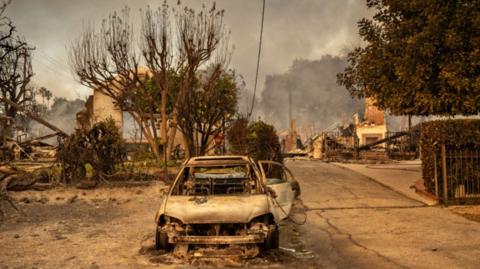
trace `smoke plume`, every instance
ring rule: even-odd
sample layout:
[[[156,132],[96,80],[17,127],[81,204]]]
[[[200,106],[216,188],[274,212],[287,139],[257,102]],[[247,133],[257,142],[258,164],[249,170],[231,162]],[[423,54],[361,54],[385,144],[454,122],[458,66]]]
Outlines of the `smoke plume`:
[[[344,70],[346,63],[343,58],[327,55],[317,60],[295,60],[288,71],[283,74],[270,75],[266,77],[265,87],[262,96],[261,107],[265,120],[274,124],[280,130],[289,128],[289,96],[291,91],[291,106],[292,118],[297,121],[297,126],[302,128],[310,130],[314,129],[318,132],[334,124],[350,122],[354,112],[361,112],[363,108],[363,102],[359,100],[351,98],[347,90],[336,83],[336,74]]]
[[[64,98],[55,98],[52,106],[48,109],[43,118],[47,121],[56,126],[68,134],[73,133],[75,127],[76,121],[76,113],[82,110],[84,106],[85,102],[79,99],[72,100],[68,100]],[[43,125],[35,121],[31,121],[29,127],[29,133],[31,137],[37,137],[48,134],[54,132]],[[52,138],[45,141],[46,143],[56,144],[56,139]]]

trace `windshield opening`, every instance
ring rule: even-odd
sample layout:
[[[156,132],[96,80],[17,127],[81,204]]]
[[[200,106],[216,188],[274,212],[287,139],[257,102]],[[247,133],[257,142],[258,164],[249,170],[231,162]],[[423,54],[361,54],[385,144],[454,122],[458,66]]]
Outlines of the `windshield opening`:
[[[237,165],[205,166],[185,167],[181,173],[182,173],[173,190],[172,195],[204,196],[207,195],[230,195],[251,194],[257,192],[257,183],[255,174],[249,165]]]

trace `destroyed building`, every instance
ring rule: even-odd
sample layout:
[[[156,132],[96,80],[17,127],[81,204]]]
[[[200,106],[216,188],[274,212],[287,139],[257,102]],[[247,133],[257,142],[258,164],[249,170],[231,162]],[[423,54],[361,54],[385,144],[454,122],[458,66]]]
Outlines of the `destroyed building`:
[[[94,124],[105,120],[110,118],[113,119],[123,138],[124,130],[124,111],[118,106],[113,98],[104,93],[101,87],[93,88],[93,94],[89,96],[87,100],[83,109],[76,114],[76,129],[87,129],[91,128]],[[148,69],[142,68],[137,72],[146,77],[149,73]],[[116,85],[112,85],[112,88],[120,88]]]
[[[120,135],[128,142],[135,143],[133,142],[147,143],[146,139],[141,135],[140,128],[132,118],[127,111],[121,109],[113,98],[103,92],[105,91],[100,87],[93,88],[93,93],[88,98],[83,109],[76,114],[76,129],[88,129],[97,123],[109,119],[113,119],[117,127],[120,131]],[[160,116],[158,113],[154,113],[154,122],[153,127],[150,121],[145,121],[145,125],[151,128],[155,128],[158,134],[160,131]],[[145,68],[139,68],[138,71],[140,75],[146,77],[151,76],[151,72]],[[116,85],[112,85],[113,88],[120,88]]]
[[[374,143],[386,139],[388,129],[386,123],[385,112],[377,107],[373,99],[366,98],[365,103],[365,107],[363,116],[361,120],[359,114],[355,113],[353,117],[353,124],[345,122],[342,124],[336,124],[334,130],[325,129],[322,133],[314,135],[308,139],[306,143],[308,156],[316,159],[331,158],[352,158],[357,157],[364,158],[385,159],[385,142],[378,145]],[[357,148],[368,147],[369,150],[360,152],[360,156],[358,156]],[[372,144],[376,147],[369,148]]]
[[[386,137],[387,129],[386,119],[385,116],[385,112],[377,107],[373,99],[367,98],[365,101],[365,108],[363,120],[361,122],[359,119],[358,113],[354,113],[354,121],[356,133],[360,146],[370,144],[383,139]]]
[[[87,129],[91,128],[94,124],[105,120],[109,118],[112,118],[119,130],[123,130],[123,113],[121,109],[115,104],[114,99],[106,95],[99,89],[93,89],[93,94],[89,96],[85,104],[85,106],[81,111],[76,114],[76,129]]]

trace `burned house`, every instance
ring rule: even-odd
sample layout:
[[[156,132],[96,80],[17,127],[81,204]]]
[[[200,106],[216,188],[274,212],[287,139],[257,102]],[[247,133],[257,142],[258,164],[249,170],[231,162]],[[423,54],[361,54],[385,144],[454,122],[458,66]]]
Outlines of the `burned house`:
[[[375,106],[373,98],[366,98],[365,101],[365,107],[364,116],[362,121],[360,121],[357,112],[354,116],[354,122],[356,133],[360,146],[365,145],[371,144],[377,141],[384,139],[386,135],[387,131],[387,126],[384,111]]]
[[[97,123],[112,118],[120,132],[121,136],[128,142],[134,142],[147,143],[146,139],[141,135],[140,128],[132,118],[128,112],[120,108],[112,97],[104,93],[104,90],[100,87],[93,88],[93,94],[89,96],[83,109],[76,114],[76,129],[88,129]],[[156,133],[160,133],[160,114],[153,114],[155,120],[151,121],[145,121],[145,125],[149,128],[155,128]],[[152,77],[151,72],[145,68],[139,68],[138,73],[144,77]],[[112,88],[122,91],[121,87],[117,85],[112,85]]]
[[[97,123],[109,119],[113,119],[123,138],[124,130],[124,116],[126,113],[118,106],[113,98],[104,93],[103,89],[100,86],[93,89],[93,94],[89,96],[83,109],[76,114],[76,129],[88,129]],[[146,77],[151,75],[149,70],[145,68],[139,68],[138,72],[142,76]],[[114,89],[121,91],[121,87],[114,81],[109,84]]]
[[[114,120],[119,130],[123,130],[123,111],[117,106],[112,98],[104,94],[100,89],[97,88],[93,90],[93,94],[89,96],[85,104],[85,106],[81,111],[76,114],[76,129],[87,129],[91,128],[94,124],[105,120],[110,118]]]
[[[385,116],[385,112],[374,105],[373,99],[366,99],[364,115],[361,121],[357,112],[354,115],[353,123],[349,123],[337,124],[333,130],[325,130],[321,133],[313,136],[307,141],[307,148],[308,156],[317,159],[339,159],[362,158],[385,159],[385,143],[380,142],[386,138],[387,132],[387,126]],[[363,147],[369,150],[357,151]],[[375,145],[378,140],[380,144]],[[372,143],[375,147],[371,147]]]

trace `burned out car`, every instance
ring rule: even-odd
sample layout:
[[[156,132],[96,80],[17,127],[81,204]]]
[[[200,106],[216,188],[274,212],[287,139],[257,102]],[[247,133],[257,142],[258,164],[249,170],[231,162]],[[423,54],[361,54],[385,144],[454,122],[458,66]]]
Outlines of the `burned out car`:
[[[247,248],[260,246],[266,249],[279,248],[279,232],[278,223],[289,214],[295,194],[290,181],[283,179],[270,179],[262,165],[245,156],[206,156],[192,158],[185,162],[168,192],[164,197],[155,219],[157,227],[155,240],[157,249],[170,250],[179,245],[197,247],[230,245],[241,246]],[[276,168],[277,174],[282,175],[284,167],[278,164]],[[274,162],[266,165],[271,168]]]

